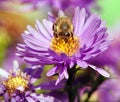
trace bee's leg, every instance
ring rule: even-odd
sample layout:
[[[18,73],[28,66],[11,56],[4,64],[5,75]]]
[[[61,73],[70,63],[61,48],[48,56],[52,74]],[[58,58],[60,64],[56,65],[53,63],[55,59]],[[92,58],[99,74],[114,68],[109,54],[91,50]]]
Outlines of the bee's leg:
[[[69,42],[68,41],[68,39],[66,38],[64,38],[65,43]]]
[[[71,31],[71,36],[73,40],[73,33]]]
[[[56,34],[54,31],[54,37],[57,38],[58,38],[57,32]]]

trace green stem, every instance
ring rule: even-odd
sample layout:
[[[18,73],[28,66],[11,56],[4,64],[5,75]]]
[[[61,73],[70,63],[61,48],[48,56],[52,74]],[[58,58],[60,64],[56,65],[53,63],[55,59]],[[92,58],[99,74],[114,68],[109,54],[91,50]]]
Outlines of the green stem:
[[[69,69],[68,70],[69,78],[66,83],[66,87],[65,87],[68,94],[69,102],[74,102],[77,92],[75,92],[75,86],[74,88],[73,83],[75,78],[76,70],[76,65],[74,65],[73,68]]]
[[[100,75],[97,79],[93,84],[93,86],[91,90],[91,91],[88,92],[88,96],[85,101],[85,102],[89,102],[89,100],[91,96],[97,89],[105,79],[104,78],[104,77]]]
[[[77,102],[82,102],[80,100],[79,91],[77,89],[77,99],[78,97]]]

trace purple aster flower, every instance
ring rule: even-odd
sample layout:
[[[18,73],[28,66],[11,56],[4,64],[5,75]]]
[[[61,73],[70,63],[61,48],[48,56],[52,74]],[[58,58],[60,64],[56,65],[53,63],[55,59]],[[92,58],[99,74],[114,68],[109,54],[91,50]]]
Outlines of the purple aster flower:
[[[94,0],[66,0],[68,1],[62,0],[55,0],[57,1],[51,0],[20,0],[20,2],[25,3],[31,3],[37,5],[37,3],[39,3],[40,1],[40,3],[44,2],[44,3],[49,5],[54,8],[63,9],[64,10],[70,6],[74,6],[87,7],[87,5],[91,4],[92,3],[96,1]]]
[[[51,0],[46,0],[51,7],[56,9],[60,9],[64,10],[71,6],[76,6],[74,7],[78,6],[84,8],[82,7],[87,7],[92,3],[96,1],[94,0],[66,0],[68,1],[62,0],[55,0],[57,1]]]
[[[65,10],[70,7],[72,6],[73,7],[77,7],[77,6],[81,8],[84,8],[89,9],[93,7],[93,3],[94,5],[96,0],[55,0],[57,1],[51,0],[47,0],[48,4],[49,4],[53,11],[59,11],[61,8],[61,10]]]
[[[2,84],[0,84],[0,95],[1,97],[4,93],[5,95],[6,90],[5,86]]]
[[[21,3],[32,4],[34,9],[35,9],[41,6],[47,6],[51,8],[54,13],[58,12],[60,9],[64,10],[72,6],[74,7],[79,6],[80,8],[84,8],[83,7],[89,10],[91,7],[94,7],[94,5],[96,2],[96,0],[20,0]]]
[[[2,96],[3,97],[5,102],[18,102],[16,101],[23,102],[60,102],[60,101],[51,96],[46,95],[42,94],[36,94],[35,92],[35,88],[33,86],[34,80],[35,82],[34,78],[33,78],[25,73],[24,73],[19,70],[18,69],[18,65],[15,61],[14,64],[15,64],[14,67],[13,71],[9,71],[11,72],[9,73],[2,69],[0,69],[0,75],[5,78],[4,80],[0,82],[0,96]]]
[[[54,65],[54,66],[46,75],[51,76],[57,73],[59,74],[56,84],[57,84],[64,78],[68,79],[69,77],[68,72],[67,70],[76,66],[77,65],[82,68],[92,67],[90,68],[92,68],[102,75],[109,78],[109,74],[104,70],[98,67],[91,65],[89,62],[90,59],[98,55],[102,52],[107,49],[110,42],[108,38],[108,34],[106,32],[106,28],[103,21],[95,14],[91,14],[89,17],[84,9],[81,9],[81,10],[77,7],[73,16],[71,19],[61,11],[60,10],[59,15],[57,19],[53,22],[49,20],[45,19],[44,18],[42,23],[40,23],[37,19],[36,25],[36,29],[30,26],[27,26],[27,29],[22,36],[25,43],[26,44],[18,44],[18,47],[17,47],[19,51],[17,55],[21,57],[27,62],[33,65]]]

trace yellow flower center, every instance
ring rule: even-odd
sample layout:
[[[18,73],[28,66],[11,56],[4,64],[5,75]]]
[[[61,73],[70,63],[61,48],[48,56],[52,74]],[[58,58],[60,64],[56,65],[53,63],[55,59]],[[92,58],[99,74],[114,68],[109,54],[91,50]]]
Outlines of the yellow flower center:
[[[15,76],[11,74],[6,81],[3,82],[4,85],[5,85],[6,88],[7,88],[7,90],[11,95],[18,87],[23,87],[24,88],[24,90],[27,90],[28,89],[28,80],[29,80],[29,76],[26,75],[27,74],[21,73],[21,71],[18,71]],[[24,75],[22,76],[22,75]],[[24,76],[24,77],[23,77]]]
[[[65,39],[62,39],[58,37],[59,38],[53,38],[50,45],[51,50],[52,50],[59,54],[61,53],[65,53],[66,55],[71,56],[77,52],[79,50],[80,46],[79,40],[78,37],[72,37],[74,38],[71,37],[67,38],[67,42]]]

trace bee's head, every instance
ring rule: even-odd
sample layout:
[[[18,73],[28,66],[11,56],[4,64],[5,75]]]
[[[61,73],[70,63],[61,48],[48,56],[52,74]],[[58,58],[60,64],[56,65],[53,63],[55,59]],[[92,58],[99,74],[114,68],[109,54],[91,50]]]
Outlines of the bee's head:
[[[57,19],[53,26],[53,27],[54,34],[55,32],[58,36],[63,37],[70,37],[71,35],[72,33],[73,35],[73,25],[70,19],[66,17],[61,17]]]

